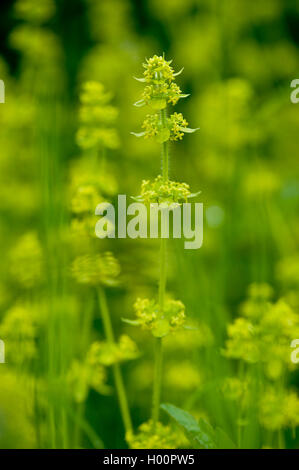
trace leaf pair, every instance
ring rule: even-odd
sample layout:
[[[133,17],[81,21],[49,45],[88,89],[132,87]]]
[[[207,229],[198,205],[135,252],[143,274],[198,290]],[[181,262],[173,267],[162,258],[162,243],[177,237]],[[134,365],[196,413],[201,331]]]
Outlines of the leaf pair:
[[[214,428],[202,418],[198,421],[188,412],[177,407],[171,404],[162,404],[161,407],[170,417],[174,419],[179,426],[184,430],[189,440],[193,443],[195,448],[204,449],[234,449],[237,447],[222,429],[218,427]]]

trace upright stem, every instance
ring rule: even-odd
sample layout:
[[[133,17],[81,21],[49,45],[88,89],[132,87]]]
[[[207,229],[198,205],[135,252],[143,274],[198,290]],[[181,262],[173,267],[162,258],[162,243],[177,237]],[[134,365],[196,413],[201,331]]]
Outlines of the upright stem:
[[[159,414],[162,378],[162,363],[163,359],[162,338],[155,338],[155,369],[154,374],[152,415],[153,429],[154,431],[159,418]],[[163,238],[161,233],[160,248],[160,267],[159,290],[159,311],[163,313],[165,296],[167,275],[166,271],[167,251],[167,239]],[[164,182],[168,180],[168,143],[167,141],[162,144],[162,173]],[[165,126],[167,117],[166,108],[160,111],[160,117],[161,123]],[[165,217],[166,215],[162,209],[161,218]]]
[[[155,430],[159,417],[160,398],[161,394],[162,372],[162,360],[163,356],[162,351],[162,338],[155,338],[155,370],[154,374],[153,397],[153,405],[152,414],[153,430]]]
[[[131,418],[126,393],[120,368],[119,364],[116,363],[112,366],[115,384],[117,392],[120,409],[121,414],[126,433],[131,432],[132,428]],[[103,323],[105,334],[107,341],[111,343],[115,343],[114,335],[111,320],[106,297],[104,289],[100,287],[98,290],[98,296],[99,302]]]
[[[162,143],[162,168],[163,178],[166,182],[168,179],[168,141]],[[167,113],[166,109],[162,109],[160,113],[160,119],[163,126],[164,128],[166,125]]]

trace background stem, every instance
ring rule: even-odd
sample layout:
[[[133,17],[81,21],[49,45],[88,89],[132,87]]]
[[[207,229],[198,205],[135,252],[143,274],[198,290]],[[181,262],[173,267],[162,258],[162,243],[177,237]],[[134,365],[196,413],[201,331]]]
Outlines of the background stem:
[[[119,364],[114,364],[112,367],[114,378],[115,385],[118,397],[119,405],[122,418],[126,433],[132,432],[132,426],[130,413],[125,389],[121,372]],[[105,292],[103,288],[99,286],[98,293],[99,304],[100,308],[103,322],[104,330],[107,341],[111,343],[115,343],[114,335],[109,311]]]
[[[162,338],[155,338],[155,372],[154,376],[153,395],[153,407],[152,414],[153,428],[154,430],[159,419],[159,415],[160,399],[161,394],[162,372]]]

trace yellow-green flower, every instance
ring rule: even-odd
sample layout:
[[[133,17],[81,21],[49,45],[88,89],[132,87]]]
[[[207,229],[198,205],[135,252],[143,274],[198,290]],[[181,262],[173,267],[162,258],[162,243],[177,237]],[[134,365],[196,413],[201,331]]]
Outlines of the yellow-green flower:
[[[100,147],[104,148],[115,149],[119,147],[119,138],[116,130],[113,126],[117,117],[118,113],[117,109],[109,104],[112,96],[104,90],[104,86],[100,83],[91,81],[83,84],[80,96],[81,106],[79,112],[79,118],[80,126],[77,133],[77,144],[83,149],[99,149]]]
[[[165,336],[169,333],[182,327],[185,321],[185,306],[181,301],[175,300],[166,300],[163,310],[162,312],[158,303],[153,299],[143,298],[145,299],[138,298],[134,304],[134,308],[136,315],[136,320],[132,320],[124,319],[124,321],[130,324],[143,327],[143,329],[150,330],[155,337],[161,337]]]
[[[169,180],[164,180],[160,174],[154,181],[144,180],[142,181],[141,190],[141,194],[136,198],[148,204],[155,203],[161,204],[162,203],[171,206],[174,204],[179,204],[183,202],[187,202],[187,199],[192,195],[190,191],[188,183],[181,183]]]

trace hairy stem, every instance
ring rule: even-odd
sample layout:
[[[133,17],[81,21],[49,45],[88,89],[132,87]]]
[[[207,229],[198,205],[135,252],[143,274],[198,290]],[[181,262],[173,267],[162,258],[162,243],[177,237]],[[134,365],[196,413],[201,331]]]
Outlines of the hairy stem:
[[[162,369],[163,351],[162,338],[155,338],[155,369],[154,373],[153,396],[152,418],[153,424],[153,428],[154,430],[159,419],[159,414],[162,378]],[[159,290],[159,306],[160,312],[163,312],[166,288],[167,272],[166,274],[167,251],[167,241],[161,234],[160,249],[160,267]],[[168,143],[167,141],[162,144],[162,170],[163,178],[166,182],[168,179]],[[167,117],[166,108],[160,111],[160,119],[163,126],[165,126]],[[161,218],[166,217],[167,216],[163,210],[161,213]],[[163,224],[161,220],[161,227]]]
[[[131,432],[132,428],[131,418],[129,409],[127,397],[123,381],[121,370],[119,364],[116,363],[112,366],[114,378],[115,385],[118,397],[121,415],[126,433]],[[98,290],[98,294],[99,304],[101,312],[105,335],[108,342],[115,343],[114,335],[109,311],[106,297],[104,289],[100,287]]]

